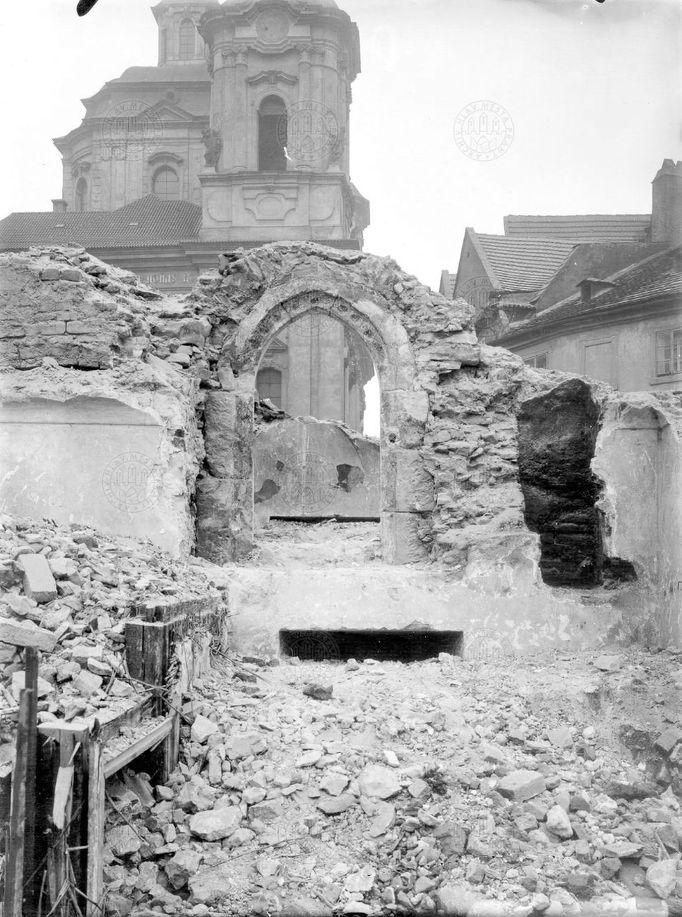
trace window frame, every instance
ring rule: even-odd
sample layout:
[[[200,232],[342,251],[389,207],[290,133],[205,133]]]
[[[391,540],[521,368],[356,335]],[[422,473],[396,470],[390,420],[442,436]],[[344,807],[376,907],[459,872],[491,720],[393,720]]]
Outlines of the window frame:
[[[194,60],[196,57],[196,45],[197,31],[195,22],[190,18],[185,17],[180,23],[178,30],[178,60]],[[191,48],[185,40],[188,36],[187,30],[184,27],[188,24],[192,26],[192,31],[191,35],[192,39]],[[183,53],[185,51],[189,51],[189,54]]]
[[[663,383],[676,380],[682,377],[682,324],[676,327],[662,328],[655,329],[653,335],[654,363],[654,381]],[[670,356],[668,361],[672,368],[667,372],[659,372],[659,366],[661,362],[659,359],[659,339],[663,334],[669,337]],[[678,338],[679,352],[677,360],[675,360],[675,341],[676,335]]]
[[[182,200],[181,185],[181,176],[177,170],[167,163],[163,163],[153,171],[151,179],[151,192],[161,200]],[[159,194],[156,188],[157,179],[163,172],[167,172],[171,173],[175,176],[177,184],[177,194],[174,198]]]

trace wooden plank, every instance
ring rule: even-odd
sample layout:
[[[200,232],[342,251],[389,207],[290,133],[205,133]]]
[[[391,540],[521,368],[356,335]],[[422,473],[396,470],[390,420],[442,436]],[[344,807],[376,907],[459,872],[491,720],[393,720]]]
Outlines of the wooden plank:
[[[111,719],[101,724],[100,737],[104,742],[118,735],[121,727],[134,725],[152,710],[153,699],[151,694],[147,694],[144,698]],[[53,738],[60,742],[63,736],[69,735],[76,741],[83,741],[92,727],[95,717],[74,722],[54,721],[40,724],[37,731],[46,738]]]
[[[104,774],[107,779],[145,752],[156,746],[169,735],[173,727],[173,718],[169,717],[157,727],[133,743],[113,758],[104,763]]]
[[[104,914],[103,901],[104,888],[103,869],[105,807],[105,776],[102,757],[103,747],[101,740],[93,739],[89,743],[88,766],[88,810],[87,833],[88,854],[87,861],[87,888],[86,917],[100,917]]]
[[[3,917],[22,917],[23,910],[24,827],[25,823],[26,785],[26,769],[28,746],[28,736],[30,728],[31,693],[29,689],[23,688],[20,695],[16,745],[16,752],[12,786],[10,815],[5,872],[5,888]]]
[[[24,897],[25,911],[29,913],[36,909],[40,886],[35,880],[34,872],[35,866],[36,797],[37,789],[37,727],[38,675],[40,659],[40,652],[34,647],[26,647],[25,652],[25,686],[30,693],[29,710],[29,724],[27,746],[25,804],[26,808],[24,835]]]
[[[47,854],[47,869],[50,906],[57,909],[57,917],[69,917],[70,904],[67,892],[69,876],[68,829],[70,824],[72,811],[72,798],[75,766],[74,761],[75,754],[73,736],[64,733],[59,744],[60,766],[56,776],[52,815],[55,830]]]
[[[128,672],[132,678],[137,679],[144,680],[144,630],[145,622],[136,620],[127,620],[125,624],[125,655]]]

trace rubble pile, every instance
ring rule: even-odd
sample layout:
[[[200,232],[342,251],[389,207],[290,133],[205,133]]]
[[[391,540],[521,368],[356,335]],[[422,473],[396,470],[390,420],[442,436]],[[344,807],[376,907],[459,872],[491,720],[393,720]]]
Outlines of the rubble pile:
[[[298,662],[280,666],[252,657],[203,678],[192,703],[186,703],[180,766],[163,787],[120,785],[112,791],[105,851],[108,915],[296,915],[440,913],[467,915],[571,915],[593,907],[633,908],[633,897],[666,903],[672,915],[682,908],[682,810],[680,802],[682,745],[677,654],[630,652],[579,657],[546,653],[529,660],[504,658],[467,661],[445,654],[427,662]],[[635,724],[649,736],[648,760],[632,758],[618,736]]]
[[[145,603],[167,604],[178,600],[202,598],[222,601],[222,594],[201,567],[172,559],[150,543],[112,537],[83,525],[58,525],[50,521],[21,520],[4,515],[0,519],[0,690],[5,710],[14,708],[24,681],[22,649],[30,645],[41,650],[39,690],[39,720],[44,721],[87,716],[120,703],[128,707],[137,689],[128,679],[124,664],[124,620],[133,613],[133,606]]]

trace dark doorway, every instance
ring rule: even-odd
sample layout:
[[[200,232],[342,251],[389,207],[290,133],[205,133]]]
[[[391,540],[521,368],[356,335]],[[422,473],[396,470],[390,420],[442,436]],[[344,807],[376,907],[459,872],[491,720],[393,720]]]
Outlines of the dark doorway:
[[[439,653],[444,652],[461,656],[463,634],[459,631],[403,630],[280,630],[280,650],[283,655],[296,656],[303,660],[321,661],[325,660],[340,661],[352,658],[359,660],[370,658],[375,660],[410,662],[421,661],[437,657]]]

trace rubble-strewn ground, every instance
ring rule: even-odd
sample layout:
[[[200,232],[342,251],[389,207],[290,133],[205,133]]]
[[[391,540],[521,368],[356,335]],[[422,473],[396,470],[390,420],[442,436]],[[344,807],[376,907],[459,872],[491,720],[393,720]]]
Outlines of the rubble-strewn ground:
[[[0,728],[0,775],[10,771],[13,757],[11,718],[24,682],[23,646],[37,646],[41,651],[38,716],[41,721],[87,717],[105,710],[110,712],[133,705],[140,688],[128,679],[124,661],[124,626],[135,605],[147,602],[164,604],[186,599],[223,600],[208,573],[198,565],[175,560],[148,542],[110,536],[83,525],[58,525],[53,522],[16,519],[8,515],[0,515],[0,716],[10,715],[5,721],[6,729]],[[44,573],[36,579],[41,591],[32,593],[20,559],[24,556],[43,559]],[[4,635],[13,642],[1,641]]]
[[[336,566],[350,566],[363,565],[381,560],[381,543],[380,524],[376,522],[341,522],[332,519],[314,524],[284,520],[270,520],[265,529],[259,533],[257,544],[248,560],[250,564],[285,567]]]
[[[187,707],[180,770],[145,803],[122,784],[109,790],[119,814],[110,809],[106,868],[110,913],[271,914],[289,915],[427,913],[445,908],[463,914],[492,913],[470,903],[469,895],[510,902],[518,913],[570,914],[593,899],[666,898],[672,914],[682,906],[682,819],[679,776],[682,753],[679,654],[626,651],[579,657],[548,653],[544,657],[466,661],[450,656],[422,663],[336,661],[273,665],[257,660],[218,661],[213,675],[204,679]],[[619,738],[646,748],[638,767]],[[320,687],[333,687],[330,699]]]

